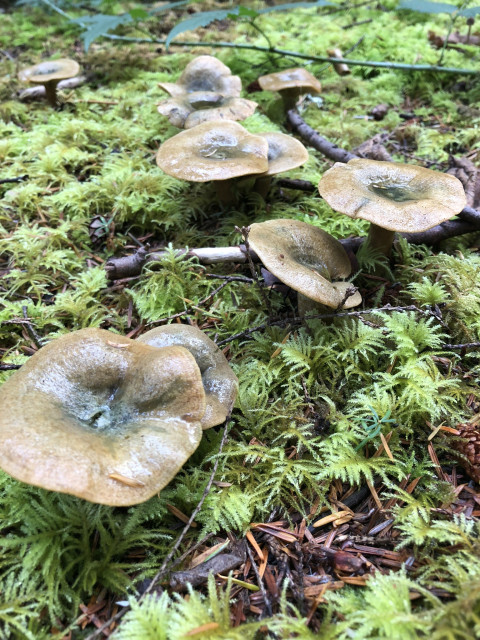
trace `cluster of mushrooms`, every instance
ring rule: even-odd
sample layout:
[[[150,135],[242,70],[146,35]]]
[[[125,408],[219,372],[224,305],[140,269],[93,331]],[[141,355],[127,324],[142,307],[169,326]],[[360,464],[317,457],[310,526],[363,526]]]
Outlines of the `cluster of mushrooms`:
[[[93,502],[114,506],[132,505],[145,501],[164,487],[176,474],[200,443],[203,430],[222,423],[230,412],[237,393],[237,379],[220,349],[200,330],[192,326],[174,324],[153,329],[134,340],[100,329],[85,329],[62,336],[44,346],[19,370],[13,374],[1,388],[0,439],[0,467],[17,479],[44,488],[77,496]]]
[[[199,444],[203,430],[223,422],[233,407],[238,382],[221,351],[202,331],[187,325],[169,325],[151,330],[134,340],[99,329],[85,329],[57,338],[39,351],[0,388],[0,467],[19,480],[107,505],[130,505],[144,501],[166,486]],[[233,181],[242,176],[255,176],[257,190],[265,195],[272,175],[298,167],[308,160],[308,152],[298,140],[281,133],[251,134],[237,122],[253,114],[258,104],[240,97],[241,80],[213,56],[199,56],[186,67],[178,82],[159,84],[171,96],[157,107],[174,125],[185,129],[162,144],[156,156],[158,167],[175,178],[197,182],[215,181],[218,197],[224,202],[231,201]],[[450,218],[465,208],[466,198],[461,182],[451,175],[404,164],[355,159],[347,163],[337,163],[320,179],[319,193],[335,211],[371,222],[368,241],[373,248],[389,256],[395,232],[422,232]],[[252,224],[249,233],[250,246],[272,274],[297,292],[300,314],[319,304],[335,309],[359,306],[362,296],[347,280],[353,267],[341,243],[318,227],[288,218]],[[291,69],[259,78],[260,88],[280,92],[286,108],[291,108],[303,92],[320,92],[320,84],[307,70]],[[48,101],[56,104],[56,89],[65,60],[41,63],[23,72],[22,79],[44,84]],[[67,73],[76,74],[79,66],[74,62]]]

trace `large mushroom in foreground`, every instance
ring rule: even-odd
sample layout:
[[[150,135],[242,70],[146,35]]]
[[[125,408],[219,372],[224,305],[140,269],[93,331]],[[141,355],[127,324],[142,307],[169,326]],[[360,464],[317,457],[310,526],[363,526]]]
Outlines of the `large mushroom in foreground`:
[[[201,421],[202,428],[206,429],[222,423],[230,413],[237,394],[238,386],[238,381],[222,351],[204,332],[193,326],[182,324],[171,324],[152,329],[141,336],[137,341],[159,348],[174,346],[180,346],[186,348],[194,357],[200,370],[206,397],[206,406],[205,413]]]
[[[40,349],[20,370],[13,374],[0,389],[0,467],[19,480],[48,489],[71,494],[98,503],[110,505],[131,505],[147,500],[170,481],[197,447],[202,435],[202,420],[205,413],[205,395],[199,368],[190,352],[183,347],[173,346],[161,349],[99,329],[85,329],[60,337]]]
[[[157,164],[165,173],[176,178],[196,182],[215,181],[218,197],[224,202],[229,202],[232,198],[232,179],[242,176],[263,173],[268,170],[268,142],[264,138],[250,133],[235,121],[213,121],[201,124],[191,129],[183,131],[169,139],[160,146],[156,158]]]
[[[395,232],[415,233],[427,230],[449,219],[461,211],[466,205],[466,196],[461,182],[455,176],[413,165],[364,159],[353,159],[346,163],[337,163],[322,176],[318,186],[320,194],[333,209],[354,218],[363,218],[371,223],[368,240],[371,247],[389,256]]]
[[[301,314],[315,306],[306,301],[310,300],[319,305],[324,305],[331,308],[350,308],[360,305],[362,298],[352,285],[344,279],[351,274],[351,264],[347,254],[340,242],[319,228],[300,221],[288,219],[278,219],[250,225],[249,243],[267,269],[280,280],[298,293],[299,310]]]
[[[77,62],[71,59],[64,58],[55,60],[41,62],[31,67],[21,70],[18,75],[19,79],[23,82],[28,82],[32,84],[41,85],[45,86],[45,91],[48,102],[53,106],[57,106],[57,95],[56,91],[58,83],[63,80],[74,77],[78,74],[80,68]]]

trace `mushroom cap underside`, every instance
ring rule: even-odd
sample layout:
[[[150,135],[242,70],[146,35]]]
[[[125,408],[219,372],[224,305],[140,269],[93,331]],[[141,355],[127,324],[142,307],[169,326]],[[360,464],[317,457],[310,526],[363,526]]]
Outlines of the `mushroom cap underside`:
[[[262,90],[275,92],[276,91],[283,91],[293,89],[298,89],[298,93],[308,92],[309,91],[317,93],[321,92],[321,83],[307,70],[303,68],[292,68],[259,77],[258,81]]]
[[[57,59],[49,61],[43,61],[31,67],[21,70],[18,75],[21,82],[28,82],[36,84],[44,84],[51,81],[58,80],[58,81],[76,76],[79,72],[80,68],[78,63],[71,59]]]
[[[175,346],[181,346],[187,349],[193,356],[199,367],[206,396],[206,408],[202,423],[202,428],[206,429],[222,423],[229,414],[234,404],[238,389],[238,381],[222,351],[216,345],[205,333],[193,326],[181,324],[170,324],[150,330],[136,340],[156,347]]]
[[[466,196],[461,182],[455,176],[412,165],[363,159],[353,159],[346,164],[337,163],[323,175],[319,183],[319,193],[333,209],[354,218],[362,218],[388,230],[402,232],[421,232],[449,219],[461,211],[466,205]]]
[[[308,161],[309,155],[307,150],[301,142],[291,136],[277,132],[267,132],[258,134],[258,135],[266,139],[268,143],[268,171],[263,175],[268,176],[283,172],[289,171],[302,165]]]
[[[175,135],[160,146],[156,157],[158,166],[167,174],[180,179],[198,182],[204,182],[212,180],[225,180],[245,175],[263,173],[268,170],[268,143],[264,138],[251,134],[238,123],[231,121],[214,121],[204,123]]]
[[[177,83],[159,83],[159,86],[167,92],[173,97],[181,97],[192,92],[203,91],[211,91],[220,93],[225,96],[234,97],[239,97],[241,92],[241,79],[237,76],[233,76],[230,69],[218,59],[212,56],[204,55],[195,58],[186,66]]]
[[[19,480],[48,489],[71,494],[98,503],[117,506],[135,504],[147,500],[170,481],[199,444],[202,432],[201,421],[205,412],[205,397],[199,368],[189,351],[181,347],[156,348],[100,329],[85,329],[58,338],[41,349],[3,385],[0,391],[2,410],[0,418],[0,467]]]
[[[253,114],[258,104],[253,101],[240,98],[226,97],[214,92],[195,92],[180,97],[167,99],[159,104],[157,108],[158,112],[167,117],[172,124],[180,128],[190,129],[204,122],[215,120],[229,120],[234,121],[243,120]]]
[[[336,281],[350,276],[351,265],[348,257],[341,243],[322,230],[304,222],[287,219],[279,219],[251,225],[249,235],[250,244],[268,270],[293,289],[311,299],[335,309],[342,304],[346,309],[361,303],[361,296],[357,293],[345,299],[347,289],[352,286],[349,282]]]

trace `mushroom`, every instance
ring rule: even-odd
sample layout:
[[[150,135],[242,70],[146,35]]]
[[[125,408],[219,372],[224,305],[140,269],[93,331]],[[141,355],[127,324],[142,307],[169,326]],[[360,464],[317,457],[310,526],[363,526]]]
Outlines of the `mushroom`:
[[[267,269],[284,283],[298,292],[299,312],[303,315],[308,306],[305,298],[332,308],[350,308],[361,304],[361,296],[349,282],[342,281],[351,274],[351,264],[346,252],[340,242],[319,228],[300,221],[288,219],[277,219],[251,225],[248,238],[250,245]]]
[[[277,92],[281,94],[284,104],[285,110],[294,108],[299,96],[305,93],[319,93],[321,90],[321,84],[310,72],[303,68],[293,68],[270,74],[259,77],[258,81],[262,90]]]
[[[48,489],[71,494],[98,503],[116,506],[132,505],[146,500],[163,488],[175,475],[199,444],[202,434],[201,422],[205,412],[205,397],[199,368],[189,350],[178,346],[158,348],[99,329],[85,329],[62,336],[43,347],[0,388],[0,467],[19,480]]]
[[[236,97],[240,97],[241,87],[241,79],[237,76],[233,76],[230,69],[215,57],[207,55],[203,55],[195,58],[186,66],[177,83],[159,83],[159,86],[175,98],[182,97],[193,92],[211,92],[218,93],[223,96]]]
[[[176,178],[196,182],[215,181],[218,196],[224,202],[229,202],[232,198],[231,187],[233,178],[245,175],[263,173],[268,170],[268,144],[265,138],[251,134],[238,123],[231,121],[213,121],[203,123],[191,129],[183,131],[169,139],[160,146],[156,157],[157,165],[166,173]]]
[[[137,341],[156,347],[179,346],[186,348],[192,354],[200,369],[206,397],[206,410],[201,422],[203,430],[224,422],[233,407],[238,388],[238,381],[222,351],[215,344],[204,332],[193,326],[181,324],[171,324],[152,329],[141,336]]]
[[[271,184],[271,176],[282,172],[289,171],[300,166],[306,162],[309,158],[308,151],[301,142],[291,136],[282,133],[274,132],[268,132],[257,134],[267,140],[268,144],[268,170],[256,179],[255,190],[265,198]]]
[[[243,120],[253,114],[258,104],[253,101],[236,97],[226,97],[219,93],[208,91],[199,91],[168,99],[159,104],[157,109],[161,114],[166,116],[173,125],[182,128],[188,129],[204,122],[215,120],[229,120],[234,121]]]
[[[74,77],[78,74],[80,68],[77,62],[71,59],[66,58],[49,61],[44,61],[33,66],[20,71],[18,76],[21,81],[44,86],[48,102],[53,106],[57,106],[57,97],[56,90],[58,83],[62,80]]]
[[[466,205],[466,196],[461,182],[454,176],[413,165],[365,159],[353,159],[346,163],[337,163],[322,176],[318,186],[321,195],[333,209],[354,218],[361,218],[371,222],[368,238],[369,246],[389,256],[395,232],[419,232],[427,230],[449,219],[461,211]]]

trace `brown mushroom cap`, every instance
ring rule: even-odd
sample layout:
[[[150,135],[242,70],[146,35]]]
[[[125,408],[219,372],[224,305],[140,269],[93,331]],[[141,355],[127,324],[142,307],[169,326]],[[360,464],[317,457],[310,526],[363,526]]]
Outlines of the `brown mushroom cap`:
[[[18,75],[19,79],[24,82],[29,82],[35,84],[44,84],[53,81],[58,81],[76,76],[79,72],[80,68],[77,62],[71,59],[57,59],[49,61],[43,61],[31,67],[21,70]]]
[[[202,434],[201,423],[205,410],[205,397],[199,368],[189,351],[181,347],[156,348],[100,329],[85,329],[58,338],[41,349],[1,387],[0,393],[2,410],[0,416],[0,467],[19,480],[107,505],[131,505],[147,500],[168,483],[198,446]]]
[[[213,121],[204,123],[175,135],[160,146],[156,158],[158,166],[167,174],[180,179],[198,182],[204,182],[212,180],[224,180],[250,174],[262,173],[268,170],[268,143],[264,138],[251,134],[238,123],[231,121]]]
[[[347,164],[337,163],[323,175],[319,183],[319,191],[321,195],[333,209],[354,218],[361,218],[385,229],[402,232],[421,232],[449,219],[461,211],[466,205],[466,199],[462,183],[454,176],[413,165],[364,159],[352,159]]]
[[[254,101],[233,97],[227,97],[215,92],[203,92],[199,91],[168,99],[158,105],[157,109],[161,114],[166,116],[173,125],[182,128],[189,129],[204,122],[215,120],[230,120],[234,121],[243,120],[253,114],[258,104]]]
[[[239,97],[241,90],[241,79],[237,76],[233,76],[230,69],[215,57],[207,55],[202,55],[192,60],[185,68],[177,83],[159,83],[159,86],[166,91],[173,97],[180,97],[188,93],[203,91],[215,92],[220,93],[224,96],[235,97]]]
[[[267,176],[291,170],[304,164],[309,159],[308,151],[301,142],[291,136],[281,133],[271,132],[257,134],[267,140],[268,144],[268,171],[263,175]]]
[[[249,236],[250,244],[268,270],[294,290],[315,301],[335,309],[342,304],[347,288],[352,285],[347,282],[334,282],[336,280],[348,277],[351,271],[350,261],[341,243],[321,229],[300,221],[285,219],[277,219],[251,225]],[[351,308],[361,303],[361,295],[357,292],[344,301],[344,308]]]
[[[202,423],[203,430],[224,422],[231,410],[237,394],[238,386],[238,381],[223,353],[216,345],[204,332],[193,326],[180,324],[173,324],[155,328],[142,335],[137,341],[156,347],[181,346],[189,350],[199,367],[206,396],[206,408]]]
[[[321,83],[310,72],[303,68],[293,68],[270,74],[259,77],[258,81],[262,90],[275,92],[276,91],[280,92],[291,89],[298,89],[298,94],[309,92],[319,93],[321,90]]]

